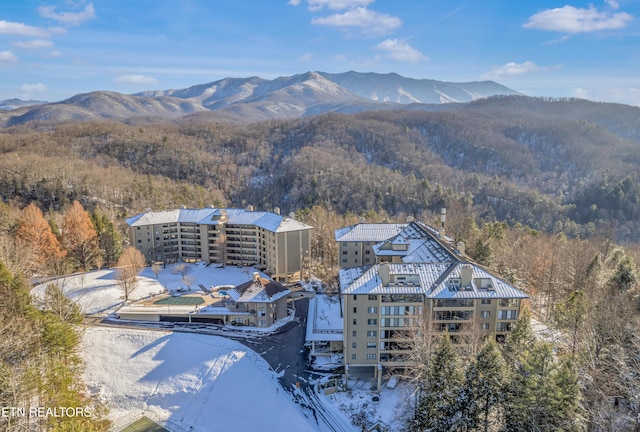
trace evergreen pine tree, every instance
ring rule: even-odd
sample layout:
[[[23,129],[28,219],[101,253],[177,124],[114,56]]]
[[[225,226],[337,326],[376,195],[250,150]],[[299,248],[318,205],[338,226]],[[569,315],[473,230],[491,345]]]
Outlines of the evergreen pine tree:
[[[503,402],[505,388],[508,381],[506,364],[495,341],[489,340],[478,353],[474,361],[470,363],[465,372],[465,382],[459,397],[459,401],[461,412],[461,420],[457,429],[464,431],[477,430],[488,431],[491,423],[491,419],[496,417],[496,412]]]
[[[457,363],[457,356],[448,334],[445,334],[431,361],[428,379],[424,388],[424,393],[419,402],[414,419],[415,430],[445,431],[453,430],[459,419],[457,399],[459,395],[463,379]]]

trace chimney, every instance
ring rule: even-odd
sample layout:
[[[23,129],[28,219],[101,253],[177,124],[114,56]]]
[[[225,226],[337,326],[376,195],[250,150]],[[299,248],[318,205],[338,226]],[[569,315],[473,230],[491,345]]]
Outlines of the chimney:
[[[446,212],[446,208],[442,207],[441,210],[440,215],[441,213],[441,227],[439,230],[439,237],[444,240],[445,236],[445,230]]]
[[[254,207],[252,205],[248,205],[245,210],[251,212],[255,211],[254,210]]]
[[[253,272],[252,274],[252,278],[254,282],[257,282],[259,280],[260,276],[259,272]]]
[[[406,222],[409,223],[413,222],[414,221],[414,217],[412,216],[407,216],[406,218]]]
[[[465,244],[463,241],[459,241],[458,243],[457,241],[457,246],[456,246],[458,251],[460,255],[465,255]]]
[[[384,286],[388,286],[390,282],[390,268],[388,264],[387,263],[383,263],[379,265],[378,270],[379,275],[381,279],[383,287]]]
[[[463,264],[460,269],[460,282],[461,287],[470,287],[472,282],[473,268],[471,265],[467,264]]]
[[[294,212],[290,212],[289,214],[289,218],[292,219],[296,218],[295,217],[295,213]]]
[[[280,215],[280,209],[279,207],[275,207],[274,206],[273,211],[276,215]]]

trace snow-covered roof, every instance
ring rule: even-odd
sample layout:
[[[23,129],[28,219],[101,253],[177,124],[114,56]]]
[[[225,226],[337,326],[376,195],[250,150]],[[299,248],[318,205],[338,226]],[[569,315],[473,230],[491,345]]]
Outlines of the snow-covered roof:
[[[306,341],[343,341],[343,318],[340,312],[340,303],[337,298],[321,294],[310,299],[309,303],[306,334]]]
[[[271,303],[289,294],[290,290],[286,288],[278,282],[260,277],[258,277],[235,287],[227,292],[233,300],[239,303],[244,302],[248,302]]]
[[[432,262],[428,263],[389,263],[377,264],[368,268],[361,268],[360,275],[353,268],[340,270],[340,275],[341,290],[343,294],[422,294],[429,298],[528,298],[526,294],[478,266],[473,264],[454,262]],[[464,265],[471,266],[473,282],[468,289],[462,289],[449,281],[458,280],[458,285],[461,275],[460,270]],[[419,278],[420,283],[404,282],[394,282],[395,275],[410,276],[415,276]],[[380,274],[380,266],[387,266],[389,271],[389,283],[384,284]]]
[[[254,225],[273,232],[279,232],[294,231],[308,229],[312,229],[312,227],[294,219],[284,216],[269,212],[263,212],[249,211],[242,209],[226,209],[229,218],[228,223],[239,225]]]
[[[415,222],[411,222],[398,234],[374,245],[373,249],[375,256],[401,256],[403,262],[410,263],[442,262],[459,261],[459,258],[454,254],[444,245],[437,240],[437,235],[434,229],[424,224]],[[392,246],[406,246],[400,249]]]
[[[349,226],[335,231],[335,240],[339,242],[354,241],[370,241],[377,242],[386,240],[402,231],[408,224],[388,224],[384,223],[374,224],[368,224],[364,223]]]
[[[178,209],[165,211],[148,211],[129,218],[126,221],[129,226],[141,226],[176,223],[195,223],[203,225],[213,225],[221,223],[217,217],[222,215],[221,209],[215,208],[191,209],[182,208]],[[274,232],[282,232],[312,229],[312,227],[303,223],[288,217],[268,212],[257,212],[240,209],[224,209],[228,217],[228,224],[245,225],[253,225]]]
[[[435,285],[429,293],[429,298],[494,298],[498,299],[505,298],[527,298],[528,296],[523,292],[478,266],[469,264],[461,264],[453,268],[439,284]],[[464,265],[470,265],[472,269],[472,282],[470,286],[466,287],[461,287],[457,283],[450,283],[459,281],[461,277],[461,270]]]

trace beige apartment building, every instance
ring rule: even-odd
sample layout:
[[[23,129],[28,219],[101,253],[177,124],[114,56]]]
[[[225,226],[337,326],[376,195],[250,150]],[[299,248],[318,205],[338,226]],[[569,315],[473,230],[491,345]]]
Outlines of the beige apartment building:
[[[182,208],[168,211],[147,211],[127,219],[131,244],[139,249],[149,262],[198,261],[223,264],[254,266],[268,274],[275,280],[288,281],[301,279],[303,268],[309,257],[311,231],[313,227],[277,213],[252,211],[251,209],[223,209],[215,208],[193,209]]]
[[[343,298],[344,317],[343,328],[345,370],[347,374],[359,370],[367,370],[380,380],[384,369],[406,367],[410,362],[409,354],[412,347],[407,338],[419,327],[435,334],[448,332],[454,343],[463,343],[474,338],[494,337],[499,341],[503,341],[520,314],[522,304],[527,295],[464,257],[463,253],[440,239],[438,232],[419,222],[409,222],[389,238],[377,242],[365,236],[349,237],[349,242],[357,241],[361,245],[371,242],[370,249],[376,263],[366,266],[344,268],[340,270],[340,285]],[[398,229],[397,225],[382,227],[387,224],[369,224],[366,230],[371,230],[371,225],[379,225],[385,234]],[[365,232],[356,226],[351,226],[350,232]],[[336,238],[345,238],[343,231],[337,230]],[[352,258],[357,255],[343,254]]]

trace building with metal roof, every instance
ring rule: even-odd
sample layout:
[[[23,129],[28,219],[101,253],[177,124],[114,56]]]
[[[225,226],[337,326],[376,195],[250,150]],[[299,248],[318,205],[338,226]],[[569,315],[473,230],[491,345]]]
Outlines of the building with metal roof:
[[[138,248],[149,262],[199,261],[213,263],[255,266],[269,274],[273,279],[288,281],[301,279],[304,264],[308,261],[310,247],[310,238],[312,227],[289,217],[283,216],[278,213],[240,209],[227,209],[213,208],[193,209],[181,208],[167,211],[147,211],[127,219],[131,245]]]
[[[413,347],[408,337],[419,326],[422,331],[428,331],[437,337],[447,331],[455,344],[494,337],[499,341],[503,340],[519,316],[523,301],[528,297],[525,293],[466,257],[461,246],[454,248],[443,232],[414,221],[407,224],[368,224],[360,229],[355,226],[336,231],[336,239],[340,244],[340,259],[347,259],[340,271],[339,278],[344,310],[343,332],[345,370],[368,369],[380,380],[383,369],[407,367],[410,363],[410,352]],[[367,266],[353,266],[356,257],[371,258]]]

